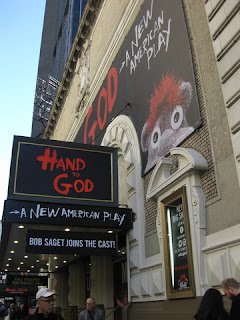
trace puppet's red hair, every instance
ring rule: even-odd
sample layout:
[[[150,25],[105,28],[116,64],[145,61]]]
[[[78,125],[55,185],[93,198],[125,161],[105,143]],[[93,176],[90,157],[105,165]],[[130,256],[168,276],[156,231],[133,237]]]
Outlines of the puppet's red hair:
[[[161,113],[167,112],[171,112],[175,106],[181,104],[184,108],[186,97],[179,94],[179,87],[183,81],[175,79],[175,76],[171,73],[167,73],[165,77],[163,76],[157,88],[155,88],[150,100],[150,111],[149,116],[147,120],[148,125],[147,128],[148,132],[152,131],[153,127],[154,127],[155,123],[160,116]]]

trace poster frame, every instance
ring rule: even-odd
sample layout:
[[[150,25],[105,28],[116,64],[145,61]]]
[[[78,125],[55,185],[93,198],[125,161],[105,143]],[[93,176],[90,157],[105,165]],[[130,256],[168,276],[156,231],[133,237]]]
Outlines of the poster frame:
[[[163,238],[164,259],[165,265],[165,269],[166,289],[167,297],[168,299],[185,298],[195,297],[195,286],[193,266],[192,251],[191,239],[190,232],[187,201],[186,189],[187,188],[183,187],[178,190],[172,194],[161,201],[162,222]],[[188,268],[188,273],[190,285],[188,288],[175,290],[172,286],[171,283],[171,275],[172,275],[170,259],[169,250],[170,252],[169,246],[168,233],[166,213],[166,207],[173,202],[178,199],[182,199],[184,225],[186,241],[187,250]]]

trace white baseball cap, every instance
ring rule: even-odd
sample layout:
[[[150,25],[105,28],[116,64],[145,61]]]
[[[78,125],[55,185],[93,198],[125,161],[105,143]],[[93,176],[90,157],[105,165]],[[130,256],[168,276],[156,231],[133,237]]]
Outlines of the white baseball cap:
[[[54,295],[56,295],[56,293],[55,293],[51,290],[48,288],[43,288],[39,290],[36,295],[36,300],[37,300],[41,297],[48,297]]]

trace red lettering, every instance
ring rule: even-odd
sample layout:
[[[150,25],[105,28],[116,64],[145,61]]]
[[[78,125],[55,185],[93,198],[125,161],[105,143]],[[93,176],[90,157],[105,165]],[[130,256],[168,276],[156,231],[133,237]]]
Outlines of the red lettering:
[[[177,270],[187,269],[188,268],[188,264],[184,264],[186,265],[177,266],[179,267],[174,267],[174,270],[178,271]]]
[[[91,192],[93,190],[94,186],[93,182],[91,180],[87,179],[86,178],[85,185],[85,192]]]
[[[95,136],[95,132],[97,125],[97,121],[95,120],[90,130],[89,129],[89,133],[87,135],[88,124],[90,116],[93,110],[93,105],[92,105],[89,110],[86,118],[84,129],[84,143],[87,144],[87,137],[92,138],[92,144],[94,144]]]
[[[66,170],[65,165],[63,158],[60,158],[56,166],[57,169],[61,167],[64,172]]]
[[[69,168],[73,171],[75,170],[75,159],[72,160],[72,161],[68,158],[66,158],[66,169],[70,169]]]
[[[38,161],[42,162],[42,170],[47,170],[47,166],[49,162],[51,164],[50,169],[50,171],[52,171],[56,164],[56,169],[57,169],[61,168],[64,172],[68,169],[73,170],[71,171],[78,170],[83,170],[86,166],[86,164],[84,160],[80,158],[78,158],[71,160],[68,158],[64,159],[61,157],[58,161],[57,157],[57,153],[56,150],[53,150],[53,154],[54,155],[50,156],[50,148],[46,148],[43,156],[38,156],[37,159]]]
[[[117,72],[116,68],[111,68],[108,74],[107,84],[108,94],[108,112],[111,113],[116,99],[118,86],[118,81]],[[112,90],[111,81],[111,77],[113,80],[113,92]]]
[[[6,287],[5,292],[27,292],[28,290],[29,289],[20,288],[16,288],[10,289],[12,288],[7,288]]]
[[[95,145],[95,132],[97,125],[97,121],[94,121],[94,122],[89,132],[89,138],[92,138],[91,144],[94,145]]]
[[[93,105],[91,105],[86,117],[84,128],[84,143],[87,144],[88,142],[88,138],[91,138],[91,144],[95,144],[94,139],[95,141],[95,132],[98,125],[100,130],[103,130],[106,124],[107,120],[108,114],[112,113],[115,102],[117,96],[118,86],[118,76],[116,68],[112,67],[108,72],[107,81],[107,90],[103,86],[98,97],[97,104],[97,114],[93,116],[98,118],[93,123],[90,129],[88,129],[89,120],[92,115],[93,111]],[[104,109],[101,111],[101,106],[102,100],[104,100]],[[103,113],[101,116],[101,112]]]
[[[45,155],[37,157],[37,160],[41,162],[42,162],[42,170],[46,170],[47,168],[48,163],[50,163],[51,164],[50,169],[50,171],[52,171],[54,167],[54,165],[58,162],[56,150],[53,150],[52,158],[50,155],[50,148],[46,148],[44,154]]]
[[[94,185],[92,181],[88,179],[87,179],[84,181],[80,179],[76,180],[75,180],[73,184],[68,183],[64,183],[60,182],[60,179],[65,178],[65,179],[68,178],[68,174],[60,174],[54,179],[53,184],[54,188],[58,193],[66,195],[69,193],[70,188],[74,188],[75,192],[80,193],[85,191],[86,192],[90,192],[94,189]],[[60,189],[60,187],[62,187],[65,189]]]
[[[86,165],[85,161],[79,158],[75,159],[77,160],[76,163],[76,170],[83,170],[86,166]]]
[[[62,194],[66,195],[68,194],[70,189],[72,186],[71,184],[63,183],[59,184],[66,189],[62,190],[61,190],[58,185],[59,180],[62,178],[68,178],[68,174],[61,174],[57,176],[56,177],[53,182],[54,189],[59,193]]]
[[[76,192],[81,193],[84,189],[84,182],[81,180],[76,180],[74,183],[74,188]],[[79,190],[78,188],[78,184],[80,184],[81,188]]]
[[[100,93],[100,95],[98,99],[97,112],[98,125],[101,131],[104,127],[106,122],[107,116],[107,92],[105,88],[103,87]],[[103,97],[105,101],[104,108],[104,114],[103,119],[102,121],[100,111],[101,107],[101,101]]]

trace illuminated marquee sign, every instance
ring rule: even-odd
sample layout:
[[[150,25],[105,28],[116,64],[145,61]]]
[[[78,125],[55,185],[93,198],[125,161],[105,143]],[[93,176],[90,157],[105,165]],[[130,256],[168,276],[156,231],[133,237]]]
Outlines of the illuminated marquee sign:
[[[26,252],[29,253],[69,254],[88,255],[117,255],[117,243],[116,234],[102,233],[91,233],[67,232],[38,230],[28,230],[26,238]]]
[[[0,288],[0,295],[3,296],[9,296],[7,297],[14,295],[25,295],[23,296],[30,295],[35,295],[38,290],[38,286],[32,286],[26,285],[28,286],[20,285],[1,285]]]
[[[7,285],[20,286],[48,286],[48,277],[46,276],[32,276],[14,275],[7,275]]]
[[[35,224],[58,225],[86,227],[92,227],[109,228],[127,230],[131,229],[133,225],[133,214],[132,210],[128,208],[124,208],[96,206],[76,205],[53,203],[36,202],[13,200],[6,200],[4,206],[3,222],[5,222],[26,224],[25,223]]]
[[[14,139],[10,179],[9,186],[8,199],[28,200],[64,203],[91,204],[107,206],[118,206],[117,177],[117,150],[113,148],[88,146],[80,144],[23,137],[15,137]]]

